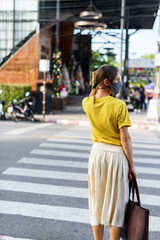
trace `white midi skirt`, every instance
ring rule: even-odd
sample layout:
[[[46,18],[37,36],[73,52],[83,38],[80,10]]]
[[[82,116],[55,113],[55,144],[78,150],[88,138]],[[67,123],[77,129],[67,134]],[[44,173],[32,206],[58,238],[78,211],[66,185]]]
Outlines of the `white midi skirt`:
[[[118,227],[123,227],[125,214],[126,209],[129,198],[129,185],[128,176],[129,166],[128,161],[125,155],[121,146],[112,145],[104,143],[93,143],[93,145],[90,153],[88,171],[89,198],[89,203],[90,221],[92,226],[96,226],[101,224],[107,226],[112,225]]]

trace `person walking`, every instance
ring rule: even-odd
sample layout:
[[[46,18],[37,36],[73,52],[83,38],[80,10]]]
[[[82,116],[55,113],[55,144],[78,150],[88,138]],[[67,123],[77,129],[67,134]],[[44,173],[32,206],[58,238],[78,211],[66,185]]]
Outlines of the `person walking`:
[[[144,87],[142,86],[140,86],[140,92],[139,90],[140,96],[140,104],[141,110],[142,112],[144,108],[144,110],[145,112],[147,108],[146,105],[145,100],[145,96]],[[145,107],[143,107],[143,106],[144,106]]]
[[[92,90],[89,96],[83,99],[82,106],[88,117],[92,127],[92,137],[93,145],[90,153],[88,167],[89,202],[89,206],[90,220],[92,227],[94,238],[94,240],[103,240],[104,226],[109,226],[110,234],[110,240],[119,240],[120,238],[122,228],[124,225],[125,212],[129,198],[129,179],[132,178],[131,174],[132,172],[137,179],[137,175],[133,159],[131,139],[128,130],[131,124],[127,108],[125,102],[124,102],[109,95],[116,94],[120,91],[121,86],[119,70],[115,67],[110,65],[104,65],[92,73]]]

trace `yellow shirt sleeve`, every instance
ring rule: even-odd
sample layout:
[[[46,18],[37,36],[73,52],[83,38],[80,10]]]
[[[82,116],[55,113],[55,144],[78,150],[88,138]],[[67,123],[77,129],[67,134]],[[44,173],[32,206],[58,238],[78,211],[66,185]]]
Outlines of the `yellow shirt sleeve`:
[[[119,107],[118,122],[118,127],[119,129],[123,127],[124,126],[131,127],[131,123],[127,107],[125,103],[123,101],[120,107]]]
[[[86,112],[87,104],[86,104],[88,100],[88,97],[85,97],[82,101],[82,105],[84,112]]]

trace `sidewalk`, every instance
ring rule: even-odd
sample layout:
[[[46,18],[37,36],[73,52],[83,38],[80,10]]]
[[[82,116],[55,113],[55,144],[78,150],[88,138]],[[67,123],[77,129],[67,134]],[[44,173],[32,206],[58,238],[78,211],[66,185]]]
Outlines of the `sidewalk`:
[[[45,122],[50,122],[58,124],[73,125],[89,126],[89,122],[87,117],[82,108],[82,99],[86,96],[82,95],[84,96],[73,96],[72,101],[71,99],[71,104],[67,106],[66,107],[63,111],[55,111],[48,115],[45,115]],[[132,124],[132,128],[137,129],[144,129],[149,130],[160,131],[160,123],[152,123],[148,121],[147,120],[147,114],[146,112],[140,113],[129,112]],[[40,114],[35,114],[35,118],[40,119],[38,120],[43,121],[43,116]]]

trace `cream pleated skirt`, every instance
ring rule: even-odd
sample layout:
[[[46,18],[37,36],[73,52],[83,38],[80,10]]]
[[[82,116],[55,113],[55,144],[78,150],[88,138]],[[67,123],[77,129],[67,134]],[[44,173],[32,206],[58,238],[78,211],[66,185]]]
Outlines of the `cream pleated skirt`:
[[[112,225],[118,227],[124,227],[124,218],[127,205],[129,197],[128,174],[129,168],[128,161],[123,151],[121,146],[112,145],[104,143],[93,143],[93,145],[90,153],[88,171],[89,197],[89,203],[90,221],[92,226],[96,226],[101,224],[107,226]]]

